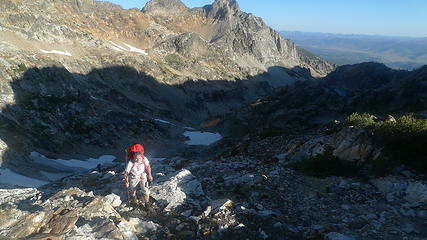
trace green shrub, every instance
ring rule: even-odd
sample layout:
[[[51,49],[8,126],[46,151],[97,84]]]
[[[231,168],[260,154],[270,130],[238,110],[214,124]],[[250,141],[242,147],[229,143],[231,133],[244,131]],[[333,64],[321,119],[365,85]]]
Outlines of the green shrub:
[[[427,173],[427,119],[415,119],[412,114],[402,116],[393,121],[378,121],[370,120],[369,114],[360,114],[354,113],[347,118],[347,123],[351,125],[370,128],[384,145],[383,156],[381,159],[377,160],[372,163],[374,172],[384,175],[395,167],[402,164],[408,165],[416,170]]]
[[[375,123],[373,116],[367,113],[361,113],[363,114],[356,113],[352,113],[346,120],[347,124],[355,126],[360,126],[365,127],[374,125]]]
[[[323,178],[331,176],[348,176],[346,177],[354,176],[358,174],[358,170],[357,166],[353,163],[339,159],[333,155],[333,149],[330,147],[328,147],[323,154],[316,155],[306,160],[301,161],[290,164],[289,167],[302,172],[307,175],[320,178]]]
[[[22,64],[18,64],[17,68],[14,69],[14,72],[19,73],[27,71],[28,69],[24,63],[20,63]]]

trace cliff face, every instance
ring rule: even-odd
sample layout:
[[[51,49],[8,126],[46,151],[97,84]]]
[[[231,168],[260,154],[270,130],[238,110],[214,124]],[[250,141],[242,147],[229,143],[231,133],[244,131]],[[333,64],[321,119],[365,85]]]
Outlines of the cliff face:
[[[143,10],[143,12],[149,15],[160,25],[166,26],[171,31],[183,34],[193,32],[208,44],[220,50],[223,56],[227,56],[227,58],[238,65],[242,70],[244,69],[251,74],[255,74],[274,66],[280,66],[288,68],[301,67],[309,69],[313,76],[324,76],[333,70],[334,66],[296,47],[292,41],[285,39],[272,29],[267,26],[261,19],[251,14],[248,14],[241,11],[236,1],[224,0],[217,0],[212,5],[208,5],[201,8],[190,9],[182,7],[173,7],[180,10],[172,11],[168,10],[162,6],[177,6],[179,1],[172,1],[159,0],[149,2]],[[203,49],[192,49],[195,54]]]

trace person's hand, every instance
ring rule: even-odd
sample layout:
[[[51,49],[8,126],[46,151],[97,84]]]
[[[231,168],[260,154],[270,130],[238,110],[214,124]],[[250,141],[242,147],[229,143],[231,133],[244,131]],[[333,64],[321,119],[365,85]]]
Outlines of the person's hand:
[[[149,182],[152,183],[153,181],[153,176],[151,174],[148,178]]]
[[[129,187],[129,183],[126,179],[124,182],[127,189]]]

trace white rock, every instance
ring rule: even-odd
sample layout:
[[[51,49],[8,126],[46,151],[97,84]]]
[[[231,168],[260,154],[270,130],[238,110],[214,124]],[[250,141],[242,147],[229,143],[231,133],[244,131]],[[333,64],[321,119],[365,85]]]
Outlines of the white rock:
[[[127,221],[123,221],[118,224],[117,225],[121,232],[122,232],[124,239],[129,240],[136,240],[138,239],[136,233],[135,233],[136,231],[134,227],[128,222]]]
[[[130,218],[128,222],[130,226],[131,226],[135,229],[136,233],[141,234],[141,233],[144,234],[149,232],[153,232],[157,231],[160,227],[161,226],[151,221],[144,221],[140,219],[136,218]]]
[[[112,205],[110,206],[116,207],[120,206],[122,203],[122,202],[119,196],[113,193],[111,194],[110,194],[106,196],[105,197],[108,203],[109,202]]]
[[[245,227],[245,225],[241,223],[234,227],[235,229],[239,229]]]
[[[212,206],[208,206],[204,212],[203,213],[203,214],[205,217],[209,215],[210,214],[212,210]]]
[[[227,209],[225,208],[230,207],[234,204],[233,203],[230,199],[220,199],[212,201],[211,205],[212,207],[212,214],[215,214],[222,210]]]
[[[165,211],[169,211],[178,206],[184,203],[184,201],[192,196],[200,196],[204,195],[202,187],[199,181],[192,175],[190,171],[186,169],[182,169],[181,171],[175,172],[164,177],[165,181],[156,184],[151,187],[150,191],[152,197],[158,201],[164,201],[166,206],[164,209]]]
[[[217,231],[220,232],[222,232],[228,229],[230,227],[226,224],[224,225],[220,225]]]

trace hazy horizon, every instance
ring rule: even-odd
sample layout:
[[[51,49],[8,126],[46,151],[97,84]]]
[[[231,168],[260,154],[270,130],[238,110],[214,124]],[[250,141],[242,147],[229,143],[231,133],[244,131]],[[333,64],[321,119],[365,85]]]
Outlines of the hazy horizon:
[[[335,35],[340,36],[338,35],[347,36],[354,36],[371,37],[375,37],[394,38],[403,38],[422,39],[426,39],[427,41],[427,36],[423,36],[419,37],[415,36],[393,35],[372,34],[354,33],[345,33],[327,32],[323,32],[307,31],[295,30],[281,29],[277,29],[277,31],[282,32],[293,32],[309,34],[328,34]]]
[[[416,37],[427,38],[427,27],[424,26],[427,21],[427,14],[424,13],[427,9],[427,1],[419,0],[409,0],[405,1],[395,0],[378,0],[374,1],[364,0],[330,0],[326,2],[314,0],[302,0],[298,1],[284,0],[266,0],[261,2],[250,0],[238,0],[238,4],[244,12],[251,13],[262,18],[271,27],[278,31],[290,31],[313,32],[340,34],[375,35],[398,37]],[[108,0],[111,2],[118,4],[127,9],[132,8],[142,9],[149,0]],[[196,7],[201,7],[208,4],[212,4],[215,0],[180,0],[187,6],[191,8]]]

